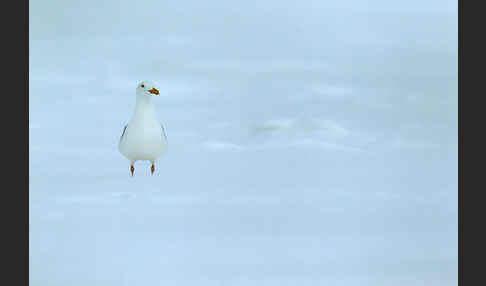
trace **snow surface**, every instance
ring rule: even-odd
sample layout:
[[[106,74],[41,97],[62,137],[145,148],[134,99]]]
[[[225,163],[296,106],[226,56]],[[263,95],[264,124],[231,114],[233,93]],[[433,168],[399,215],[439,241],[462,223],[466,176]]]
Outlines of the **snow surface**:
[[[450,1],[391,3],[383,1],[345,1],[341,4],[318,1],[176,1],[107,2],[92,0],[74,4],[63,1],[31,2],[30,21],[30,280],[32,286],[49,285],[253,285],[457,285],[457,3]],[[129,162],[116,150],[119,137],[134,108],[136,83],[143,80],[155,80],[162,95],[154,100],[160,121],[164,124],[169,142],[169,153],[156,164],[156,176],[150,176],[149,162],[136,162],[134,178],[129,176]]]

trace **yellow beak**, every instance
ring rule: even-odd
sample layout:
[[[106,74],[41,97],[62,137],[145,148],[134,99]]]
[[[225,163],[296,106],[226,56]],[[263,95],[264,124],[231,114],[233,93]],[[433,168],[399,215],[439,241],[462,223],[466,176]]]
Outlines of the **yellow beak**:
[[[148,91],[152,94],[159,95],[159,91],[155,88],[153,88]]]

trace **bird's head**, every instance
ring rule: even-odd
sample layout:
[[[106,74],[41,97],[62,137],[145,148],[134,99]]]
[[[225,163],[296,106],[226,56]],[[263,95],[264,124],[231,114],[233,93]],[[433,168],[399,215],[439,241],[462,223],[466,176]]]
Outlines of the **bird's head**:
[[[155,84],[153,82],[149,81],[144,81],[140,83],[139,83],[136,90],[137,95],[142,95],[150,97],[155,95],[159,95],[159,90],[155,88]]]

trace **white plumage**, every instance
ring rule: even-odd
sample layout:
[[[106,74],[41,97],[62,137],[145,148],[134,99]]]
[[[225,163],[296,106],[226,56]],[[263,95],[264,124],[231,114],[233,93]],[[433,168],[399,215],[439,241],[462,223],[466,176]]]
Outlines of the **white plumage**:
[[[132,117],[123,130],[118,146],[119,151],[130,161],[130,168],[132,176],[134,171],[133,164],[139,160],[149,160],[152,164],[151,169],[152,175],[155,169],[155,161],[162,155],[167,152],[168,146],[167,138],[162,124],[158,121],[152,99],[153,95],[159,95],[159,91],[155,87],[153,83],[149,81],[144,81],[137,86],[136,93],[136,102],[134,111]]]

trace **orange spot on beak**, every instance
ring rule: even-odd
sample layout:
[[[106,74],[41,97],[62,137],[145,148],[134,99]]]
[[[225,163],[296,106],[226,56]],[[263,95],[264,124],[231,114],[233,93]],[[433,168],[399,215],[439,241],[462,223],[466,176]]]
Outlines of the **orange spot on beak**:
[[[159,91],[155,88],[153,88],[148,91],[152,94],[159,95]]]

